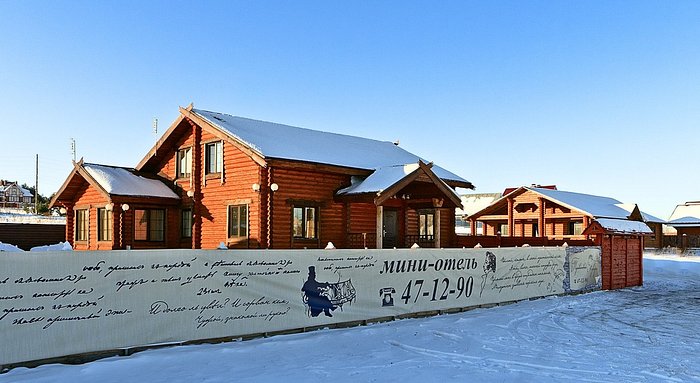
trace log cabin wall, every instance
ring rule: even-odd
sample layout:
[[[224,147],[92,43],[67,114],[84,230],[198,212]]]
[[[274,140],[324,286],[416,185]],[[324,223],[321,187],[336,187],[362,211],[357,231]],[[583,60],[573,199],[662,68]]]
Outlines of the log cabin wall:
[[[513,226],[511,232],[502,232],[502,236],[521,237],[537,237],[546,236],[553,239],[560,238],[585,239],[585,236],[569,234],[569,222],[574,221],[584,223],[584,229],[589,218],[584,213],[564,207],[546,199],[540,202],[541,196],[531,191],[526,191],[512,198],[512,207]],[[477,217],[477,221],[484,222],[484,235],[498,235],[502,225],[507,223],[508,210],[506,201],[502,201],[504,207],[498,209],[494,213]],[[544,203],[544,222],[540,222],[540,215],[541,203]]]
[[[222,173],[205,174],[205,144],[223,140],[219,137],[207,131],[201,131],[201,139],[196,143],[194,131],[188,130],[173,148],[159,150],[170,150],[171,154],[159,165],[159,174],[164,177],[173,181],[182,199],[182,209],[178,211],[172,232],[176,233],[180,247],[192,247],[192,239],[180,237],[181,229],[180,214],[183,209],[193,209],[195,202],[197,212],[201,221],[199,247],[206,249],[217,248],[222,241],[230,248],[261,248],[266,246],[262,228],[267,221],[264,197],[269,191],[263,188],[257,192],[251,187],[255,183],[265,186],[262,178],[261,167],[249,157],[229,142],[222,141],[223,157]],[[248,215],[247,236],[228,237],[229,206],[245,205]],[[192,173],[189,177],[177,178],[177,151],[185,148],[192,148]],[[186,195],[188,190],[199,190],[194,198],[199,200],[194,201]]]
[[[294,249],[313,248],[324,248],[328,242],[333,242],[336,247],[344,247],[346,242],[346,221],[348,214],[344,208],[350,204],[335,201],[334,197],[337,190],[350,184],[350,177],[344,174],[322,173],[309,170],[294,169],[292,164],[273,168],[269,170],[272,174],[271,181],[278,185],[280,189],[272,194],[272,227],[271,231],[272,243],[272,248],[290,248]],[[316,238],[310,239],[294,238],[292,234],[292,213],[295,206],[318,207]],[[376,218],[376,207],[371,216]]]
[[[441,208],[440,211],[441,223],[440,221],[441,243],[441,247],[450,247],[455,246],[455,239],[456,235],[455,230],[455,210],[453,209]]]
[[[348,215],[348,221],[346,227],[348,227],[345,247],[350,248],[376,248],[376,227],[377,207],[372,203],[347,203]]]
[[[69,237],[75,250],[110,250],[113,246],[113,241],[105,242],[101,242],[97,241],[98,236],[97,223],[97,209],[105,206],[110,201],[96,189],[85,182],[75,196],[71,221],[73,236]],[[75,213],[80,210],[87,210],[88,217],[87,240],[83,241],[75,241]]]

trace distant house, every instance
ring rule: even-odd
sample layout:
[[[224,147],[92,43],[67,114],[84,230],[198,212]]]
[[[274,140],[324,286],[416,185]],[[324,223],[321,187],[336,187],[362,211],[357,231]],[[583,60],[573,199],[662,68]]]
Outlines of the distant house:
[[[471,235],[471,222],[469,218],[471,215],[485,208],[503,196],[499,193],[471,193],[461,195],[462,207],[455,210],[455,219],[456,225],[455,230],[458,235]],[[476,235],[481,235],[483,234],[481,222],[477,222]]]
[[[180,115],[153,148],[134,169],[78,162],[51,202],[51,206],[64,208],[67,214],[66,239],[77,249],[166,248],[217,248],[221,243],[230,248],[324,248],[329,241],[339,248],[409,247],[415,242],[427,247],[449,246],[455,235],[455,208],[462,204],[456,188],[474,188],[470,182],[401,148],[393,143],[318,131],[233,116],[190,107],[180,109]]]
[[[33,203],[33,196],[31,192],[23,187],[19,186],[17,182],[12,182],[4,180],[0,180],[0,207],[16,208],[20,208]]]
[[[684,234],[689,235],[700,235],[700,201],[692,201],[677,205],[671,215],[668,221],[668,225],[676,229],[677,233],[680,235]]]
[[[584,239],[586,235],[585,230],[594,222],[599,222],[607,232],[621,232],[630,233],[655,234],[661,237],[661,220],[650,215],[641,212],[636,205],[626,205],[617,200],[611,198],[558,190],[552,188],[528,187],[524,186],[513,190],[482,210],[473,214],[469,217],[472,227],[476,227],[477,222],[483,222],[484,235],[498,235],[510,237],[546,237],[554,239]],[[641,225],[628,223],[637,220]],[[477,235],[474,229],[471,235]]]
[[[700,246],[700,201],[691,201],[676,206],[669,219],[667,225],[675,229],[678,240],[675,245],[682,247],[696,247]],[[683,242],[683,238],[685,238],[685,242]]]

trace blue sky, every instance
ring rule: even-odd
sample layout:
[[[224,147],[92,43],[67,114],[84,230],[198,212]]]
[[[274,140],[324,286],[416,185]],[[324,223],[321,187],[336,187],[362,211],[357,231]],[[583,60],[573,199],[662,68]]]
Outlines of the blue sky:
[[[3,107],[0,140],[0,177],[34,185],[34,156],[40,155],[39,191],[48,196],[59,188],[71,170],[70,138],[76,139],[78,159],[104,164],[135,166],[153,144],[152,119],[157,117],[161,134],[178,115],[178,107],[193,103],[199,108],[275,122],[390,141],[400,140],[401,146],[474,182],[478,192],[500,192],[506,187],[533,184],[556,184],[560,189],[612,197],[639,205],[642,210],[666,219],[677,203],[700,199],[700,179],[695,175],[700,131],[700,1],[360,1],[356,2],[300,1],[0,1],[0,103]]]

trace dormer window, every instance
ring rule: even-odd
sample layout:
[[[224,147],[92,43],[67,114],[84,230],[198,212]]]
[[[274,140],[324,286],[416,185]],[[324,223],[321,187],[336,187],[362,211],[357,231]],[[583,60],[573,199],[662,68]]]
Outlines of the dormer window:
[[[192,168],[192,153],[191,148],[186,148],[178,150],[177,155],[177,178],[186,178],[190,177]]]

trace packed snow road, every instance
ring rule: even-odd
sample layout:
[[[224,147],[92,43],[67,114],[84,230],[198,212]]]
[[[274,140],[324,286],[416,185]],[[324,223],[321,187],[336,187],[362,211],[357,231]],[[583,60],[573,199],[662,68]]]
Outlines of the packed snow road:
[[[696,259],[661,259],[649,257],[645,260],[645,287],[527,301],[490,309],[482,309],[431,318],[405,320],[348,329],[327,330],[226,344],[179,347],[141,352],[129,357],[111,358],[77,366],[47,365],[32,369],[18,368],[0,376],[1,382],[115,382],[136,381],[165,382],[272,382],[283,381],[382,382],[466,381],[477,382],[552,382],[571,381],[606,382],[700,382],[700,262]]]

